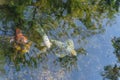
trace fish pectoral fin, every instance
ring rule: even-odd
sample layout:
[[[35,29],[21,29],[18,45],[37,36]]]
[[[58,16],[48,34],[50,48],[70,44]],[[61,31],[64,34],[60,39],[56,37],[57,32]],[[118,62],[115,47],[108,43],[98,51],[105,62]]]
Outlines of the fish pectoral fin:
[[[67,53],[68,51],[71,55],[76,56],[77,56],[77,52],[73,49],[71,47],[67,47],[66,51],[67,49]]]
[[[74,56],[77,56],[77,54],[75,50],[71,50],[71,54]]]

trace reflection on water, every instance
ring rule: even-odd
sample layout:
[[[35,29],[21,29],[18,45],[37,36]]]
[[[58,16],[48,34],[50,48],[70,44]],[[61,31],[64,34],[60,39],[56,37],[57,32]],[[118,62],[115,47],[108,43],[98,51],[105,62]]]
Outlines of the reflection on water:
[[[114,66],[109,65],[104,67],[105,72],[101,75],[104,76],[104,79],[107,78],[111,80],[119,80],[120,74],[120,70],[119,72],[120,68],[120,67],[115,64]]]
[[[111,80],[119,80],[120,78],[120,68],[119,64],[120,60],[120,38],[119,37],[117,38],[115,37],[111,40],[114,48],[114,53],[117,59],[118,59],[118,63],[116,63],[113,65],[108,65],[104,67],[104,71],[102,75],[104,78],[104,79],[107,78]]]
[[[120,31],[119,26],[120,20],[120,16],[116,14],[119,8],[119,0],[98,0],[94,1],[94,0],[90,1],[86,0],[57,0],[52,2],[51,0],[38,0],[34,1],[30,0],[22,1],[10,0],[10,4],[9,2],[8,5],[0,5],[0,61],[0,76],[2,73],[3,77],[1,75],[0,78],[5,78],[9,80],[24,80],[22,79],[29,80],[100,80],[104,78],[112,79],[110,77],[115,77],[111,80],[116,80],[119,75],[119,65],[115,65],[116,63],[116,57],[118,57],[118,53],[113,54],[114,50],[112,46],[111,39],[115,36],[120,37],[119,33]],[[36,30],[38,25],[43,28],[50,40],[52,39],[64,42],[69,39],[73,40],[76,51],[78,55],[76,57],[70,56],[66,56],[62,58],[55,56],[56,53],[61,53],[65,54],[65,52],[60,49],[59,50],[55,47],[52,47],[44,52],[41,53],[42,49],[40,49],[45,47],[40,45],[42,41],[43,34],[39,34]],[[16,28],[20,28],[23,32],[28,38],[30,40],[34,43],[30,48],[30,52],[23,55],[16,53],[9,41],[12,35],[14,37],[14,32]],[[117,23],[110,25],[106,25],[107,23],[110,24],[113,20]],[[101,74],[102,70],[103,72],[102,77]],[[112,64],[114,66],[108,66]]]
[[[119,62],[120,60],[120,38],[118,37],[119,38],[114,37],[112,40],[113,46],[115,49],[114,53],[116,56]]]
[[[59,58],[55,60],[55,63],[57,66],[59,61],[59,65],[63,68],[68,71],[72,71],[72,69],[77,68],[77,61],[76,63],[77,59],[76,57],[71,57],[67,56],[63,58]]]
[[[3,72],[4,74],[4,70],[5,60],[3,56],[4,55],[0,55],[0,74],[1,76]]]
[[[6,4],[7,3],[6,0],[0,0],[0,5]]]

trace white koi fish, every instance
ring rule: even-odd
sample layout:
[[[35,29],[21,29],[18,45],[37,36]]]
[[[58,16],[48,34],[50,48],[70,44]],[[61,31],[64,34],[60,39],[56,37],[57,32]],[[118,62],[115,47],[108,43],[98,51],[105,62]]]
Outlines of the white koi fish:
[[[52,44],[49,39],[47,35],[44,35],[43,38],[44,43],[47,48],[50,48]]]
[[[40,27],[36,28],[36,30],[42,37],[44,45],[45,46],[48,48],[51,48],[52,45],[56,45],[55,46],[60,48],[60,49],[65,51],[65,53],[63,54],[57,54],[56,52],[56,56],[61,57],[63,57],[67,55],[77,56],[77,54],[75,50],[74,49],[74,44],[72,40],[70,40],[70,39],[65,42],[63,42],[56,40],[50,40],[45,32],[42,27],[38,26]],[[40,42],[40,44],[41,44],[41,43]]]
[[[70,55],[77,56],[77,54],[75,50],[74,49],[74,44],[72,40],[67,40],[65,43],[60,41],[55,40],[51,40],[52,44],[55,44],[53,45],[57,46],[61,49],[67,51],[63,54],[60,54],[56,53],[56,56],[61,57],[65,57],[63,56]]]
[[[36,30],[42,37],[44,46],[47,46],[45,47],[50,48],[52,44],[51,43],[47,35],[43,29],[42,27],[38,27]],[[41,43],[40,42],[40,44],[41,44]]]

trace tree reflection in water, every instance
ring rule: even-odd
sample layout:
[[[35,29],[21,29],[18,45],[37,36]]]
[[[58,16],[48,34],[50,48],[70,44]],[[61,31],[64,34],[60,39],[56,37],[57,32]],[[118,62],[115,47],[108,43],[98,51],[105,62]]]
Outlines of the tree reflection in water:
[[[77,57],[73,57],[67,56],[63,58],[59,58],[54,61],[56,64],[57,65],[59,61],[60,66],[65,70],[70,71],[72,71],[72,69],[76,69],[77,67]]]
[[[120,38],[118,37],[119,38],[114,37],[112,40],[113,46],[115,50],[114,53],[116,56],[119,62],[120,62]]]
[[[118,37],[114,37],[112,40],[112,42],[114,49],[114,53],[118,61],[118,63],[114,65],[109,65],[104,67],[104,73],[101,75],[105,78],[104,79],[106,78],[112,80],[119,80],[120,78],[120,68],[119,64],[120,60],[120,37],[116,38]]]
[[[110,65],[104,67],[104,71],[105,70],[103,74],[101,75],[105,78],[104,79],[105,80],[106,77],[107,79],[114,80],[119,80],[120,74],[120,67],[115,64],[114,66]]]
[[[104,32],[104,28],[102,27],[102,23],[103,19],[108,18],[106,19],[111,19],[115,16],[113,15],[118,12],[119,8],[119,0],[55,0],[57,1],[51,0],[9,0],[8,3],[1,5],[0,3],[0,32],[2,32],[1,36],[0,37],[0,43],[2,43],[0,46],[0,54],[3,54],[7,60],[6,61],[8,62],[8,66],[13,65],[17,68],[14,69],[20,70],[27,66],[28,67],[33,67],[47,64],[49,63],[50,65],[46,67],[52,66],[53,68],[52,64],[53,62],[57,63],[56,65],[60,63],[60,66],[64,68],[69,71],[72,71],[77,64],[77,57],[71,57],[67,56],[61,59],[59,57],[59,59],[54,56],[49,56],[52,55],[52,49],[48,50],[47,52],[43,54],[39,54],[38,48],[40,50],[43,47],[39,45],[41,43],[41,39],[42,35],[41,35],[35,30],[37,25],[38,25],[43,28],[50,39],[56,39],[54,40],[64,41],[67,39],[73,39],[74,43],[76,41],[75,48],[77,51],[77,53],[82,53],[82,51],[85,51],[83,46],[81,45],[83,40],[84,40],[88,37]],[[9,42],[10,37],[13,36],[16,28],[20,28],[23,32],[28,38],[30,40],[37,44],[36,46],[37,48],[31,48],[31,50],[29,54],[27,53],[23,55],[14,53],[14,49],[12,49],[12,45]],[[55,53],[57,50],[53,49]],[[51,70],[48,70],[48,74],[49,72]],[[54,59],[53,61],[51,60]]]

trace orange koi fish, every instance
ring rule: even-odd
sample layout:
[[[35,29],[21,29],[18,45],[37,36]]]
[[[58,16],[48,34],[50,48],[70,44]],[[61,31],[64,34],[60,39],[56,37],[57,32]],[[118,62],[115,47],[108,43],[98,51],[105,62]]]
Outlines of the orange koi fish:
[[[26,38],[22,33],[22,32],[18,27],[16,30],[15,37],[15,41],[20,44],[24,44],[28,42],[27,36]]]

